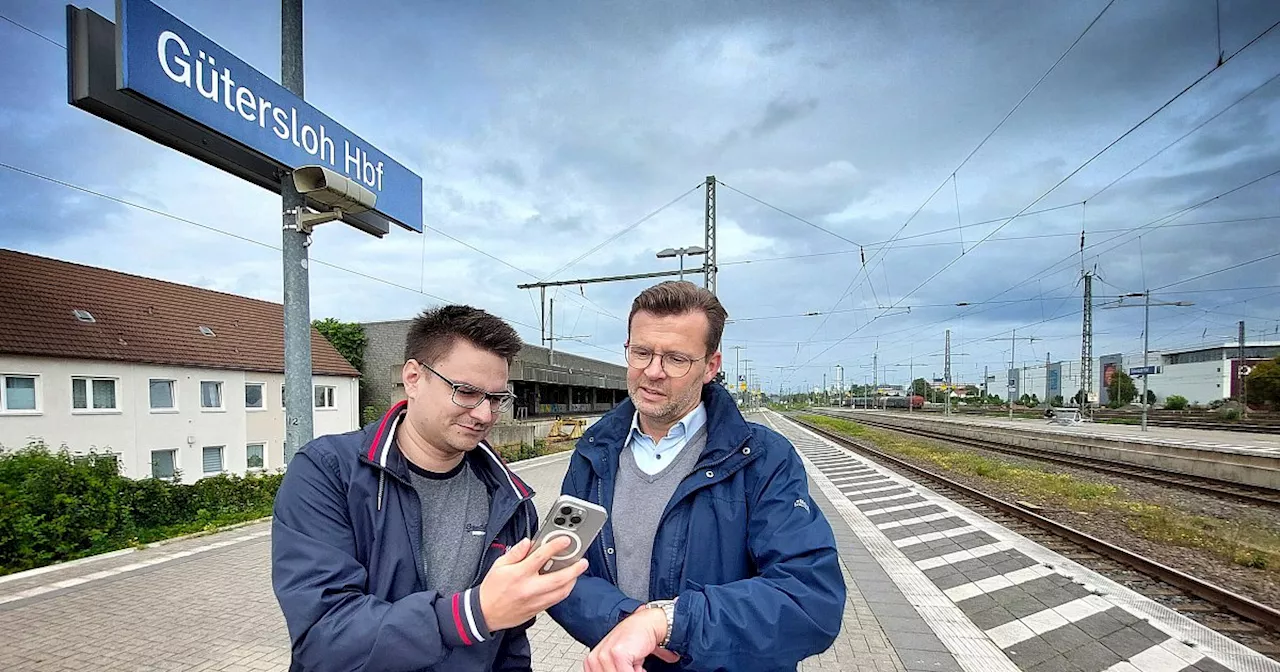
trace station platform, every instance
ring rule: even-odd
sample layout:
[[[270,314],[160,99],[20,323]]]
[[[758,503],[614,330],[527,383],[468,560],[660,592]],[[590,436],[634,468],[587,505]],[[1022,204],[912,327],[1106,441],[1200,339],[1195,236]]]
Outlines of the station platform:
[[[914,414],[895,412],[831,409],[856,413],[869,413],[894,417],[922,417],[932,421],[1057,434],[1061,435],[1107,439],[1132,443],[1144,443],[1224,451],[1238,451],[1246,453],[1268,453],[1280,456],[1280,435],[1182,428],[1149,426],[1145,432],[1135,425],[1086,422],[1069,425],[1050,424],[1048,420],[1017,418],[1011,420],[1002,417],[956,415],[946,416],[940,413]]]
[[[836,530],[842,556],[855,586],[865,597],[882,631],[908,669],[961,670],[968,672],[1202,672],[1280,672],[1280,664],[903,477],[859,457],[776,413],[769,411],[761,419],[791,440],[805,461],[821,503]]]
[[[800,672],[1226,672],[1280,672],[1280,664],[1135,593],[908,480],[861,459],[773,412],[749,416],[789,436],[807,465],[814,502],[828,515],[836,535],[848,589],[842,632],[830,650],[801,662]],[[15,633],[0,650],[0,670],[22,672],[61,670],[214,670],[248,672],[289,668],[289,639],[270,585],[270,526],[262,522],[218,533],[114,553],[0,578],[0,631]],[[586,651],[544,614],[531,629],[534,672],[580,671]],[[535,502],[542,512],[554,501],[565,473],[568,452],[512,464],[537,493]]]

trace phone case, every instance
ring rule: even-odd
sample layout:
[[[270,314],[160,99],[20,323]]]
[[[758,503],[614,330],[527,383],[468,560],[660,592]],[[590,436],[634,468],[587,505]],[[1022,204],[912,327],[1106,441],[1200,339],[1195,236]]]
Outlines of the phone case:
[[[603,507],[568,495],[561,495],[545,516],[534,540],[534,549],[539,548],[544,543],[560,536],[568,536],[573,543],[562,554],[553,558],[542,569],[543,574],[570,566],[583,556],[602,528],[607,518],[607,513]]]

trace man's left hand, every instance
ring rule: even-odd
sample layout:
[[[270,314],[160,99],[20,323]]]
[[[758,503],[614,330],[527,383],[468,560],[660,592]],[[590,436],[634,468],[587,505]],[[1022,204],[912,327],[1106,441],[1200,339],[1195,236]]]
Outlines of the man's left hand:
[[[643,662],[648,655],[655,655],[666,662],[673,663],[679,660],[679,655],[657,646],[666,636],[667,623],[665,615],[661,609],[641,608],[618,624],[587,656],[584,662],[584,672],[643,672]]]

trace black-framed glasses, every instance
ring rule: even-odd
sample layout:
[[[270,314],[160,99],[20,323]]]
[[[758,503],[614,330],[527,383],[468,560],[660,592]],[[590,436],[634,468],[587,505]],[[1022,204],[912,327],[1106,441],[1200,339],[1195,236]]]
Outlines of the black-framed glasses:
[[[475,409],[487,400],[493,409],[499,412],[508,412],[514,404],[516,396],[510,388],[503,392],[490,392],[466,383],[460,383],[453,381],[426,364],[416,362],[421,366],[437,376],[452,388],[452,402],[461,408]]]
[[[706,359],[706,355],[694,359],[681,353],[669,352],[660,354],[660,366],[667,376],[675,378],[683,377],[688,374],[694,362]],[[639,346],[624,346],[627,361],[630,366],[637,369],[644,369],[649,366],[654,356],[658,354],[651,349]]]

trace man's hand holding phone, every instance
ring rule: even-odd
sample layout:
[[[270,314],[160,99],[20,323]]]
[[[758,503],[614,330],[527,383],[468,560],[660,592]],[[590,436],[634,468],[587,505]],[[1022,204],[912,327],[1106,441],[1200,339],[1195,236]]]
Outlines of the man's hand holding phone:
[[[571,539],[559,536],[531,551],[534,543],[527,538],[513,546],[502,556],[496,560],[479,587],[480,606],[486,623],[491,631],[503,630],[524,623],[537,614],[565,599],[572,590],[578,577],[586,571],[588,564],[584,558],[564,568],[543,574],[540,570],[556,556],[564,553],[571,545]]]

